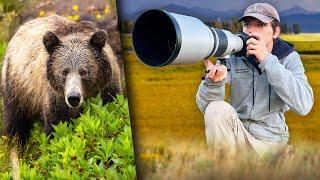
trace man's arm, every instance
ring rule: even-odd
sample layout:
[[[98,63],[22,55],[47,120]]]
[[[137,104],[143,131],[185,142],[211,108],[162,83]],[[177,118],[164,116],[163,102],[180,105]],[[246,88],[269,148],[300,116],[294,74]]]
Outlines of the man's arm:
[[[207,106],[211,101],[224,100],[225,94],[225,84],[227,80],[227,69],[225,66],[219,65],[213,65],[210,61],[206,61],[205,63],[207,70],[211,71],[206,75],[205,80],[202,81],[198,89],[198,91],[196,95],[196,102],[200,110],[200,111],[204,113]]]
[[[196,95],[196,102],[200,110],[200,111],[204,113],[207,106],[211,101],[224,100],[225,92],[225,87],[226,79],[218,83],[214,83],[209,79],[206,78],[206,79],[202,81],[198,89],[198,91]]]
[[[291,108],[301,115],[305,115],[309,113],[313,105],[314,101],[313,92],[311,86],[308,84],[306,75],[304,73],[304,68],[299,55],[297,52],[293,52],[285,58],[283,66],[278,60],[278,58],[270,53],[267,56],[259,65],[260,69],[267,73],[268,80],[270,84],[275,90],[278,96]]]

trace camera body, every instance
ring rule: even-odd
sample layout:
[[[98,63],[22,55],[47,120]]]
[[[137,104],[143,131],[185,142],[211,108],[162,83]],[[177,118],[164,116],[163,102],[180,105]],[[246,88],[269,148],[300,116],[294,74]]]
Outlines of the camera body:
[[[243,32],[238,32],[234,34],[238,36],[242,39],[243,43],[243,45],[242,49],[238,52],[234,53],[234,55],[239,57],[242,56],[247,56],[246,53],[246,49],[247,47],[246,42],[251,38],[255,38],[256,40],[256,37],[252,36],[250,36],[247,34]]]

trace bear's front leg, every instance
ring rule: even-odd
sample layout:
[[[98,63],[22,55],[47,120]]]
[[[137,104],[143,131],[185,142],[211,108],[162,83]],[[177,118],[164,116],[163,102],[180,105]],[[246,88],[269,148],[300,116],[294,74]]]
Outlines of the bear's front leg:
[[[47,102],[44,107],[43,110],[43,118],[44,124],[43,122],[44,128],[44,130],[47,136],[48,135],[53,131],[53,125],[57,125],[60,121],[69,121],[70,117],[70,113],[68,105],[65,102],[63,97],[57,97],[53,95],[50,95]]]
[[[4,98],[3,117],[4,133],[10,137],[11,138],[15,137],[16,135],[18,141],[21,145],[25,145],[26,143],[32,127],[33,125],[33,121],[27,115],[26,110],[27,112],[26,107],[21,106],[17,100],[12,99],[8,100]]]
[[[104,90],[101,94],[101,97],[103,101],[103,104],[108,104],[106,103],[112,102],[115,100],[113,99],[117,97],[115,96],[122,91],[121,90],[120,87],[115,84],[112,84]]]
[[[8,78],[6,84],[5,89],[2,90],[3,102],[3,123],[4,129],[3,127],[4,134],[8,135],[11,138],[16,137],[18,141],[21,145],[25,145],[26,143],[32,127],[33,126],[33,122],[30,114],[30,110],[28,114],[28,108],[29,106],[25,99],[21,98],[19,91],[16,90],[12,84],[11,85],[12,80]]]

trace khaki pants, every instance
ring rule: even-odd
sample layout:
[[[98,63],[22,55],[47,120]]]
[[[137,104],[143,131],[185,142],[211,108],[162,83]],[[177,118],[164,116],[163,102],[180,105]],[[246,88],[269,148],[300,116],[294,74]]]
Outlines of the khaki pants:
[[[277,151],[286,146],[286,143],[282,143],[272,142],[265,141],[254,138],[245,128],[238,116],[234,108],[228,103],[224,101],[213,101],[207,106],[204,117],[205,121],[205,130],[207,142],[208,147],[217,150],[223,149],[225,150],[229,150],[229,153],[235,154],[240,151],[255,151],[258,155],[262,155],[266,153],[272,153]]]

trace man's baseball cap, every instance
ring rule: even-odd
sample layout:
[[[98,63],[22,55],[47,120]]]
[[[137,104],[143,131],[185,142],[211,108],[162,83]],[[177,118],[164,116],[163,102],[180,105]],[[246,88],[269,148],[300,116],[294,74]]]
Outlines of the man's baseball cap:
[[[238,19],[238,21],[242,21],[247,17],[253,17],[265,23],[268,23],[275,19],[279,22],[280,22],[280,18],[278,13],[276,9],[274,7],[267,3],[256,3],[254,4],[253,4],[246,9],[243,16]]]

